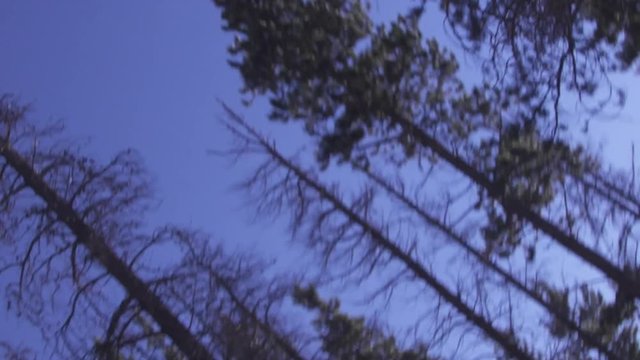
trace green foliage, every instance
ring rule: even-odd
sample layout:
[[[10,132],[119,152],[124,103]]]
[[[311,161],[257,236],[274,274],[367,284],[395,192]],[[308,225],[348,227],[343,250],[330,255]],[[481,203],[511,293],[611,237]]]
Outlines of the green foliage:
[[[543,291],[552,304],[562,313],[576,319],[582,330],[610,347],[613,353],[623,359],[640,359],[640,344],[638,340],[638,327],[633,321],[636,305],[633,299],[622,291],[618,292],[613,302],[607,302],[601,293],[585,285],[581,286],[574,305],[570,290],[566,288],[558,289],[542,283]],[[547,325],[552,336],[558,339],[568,340],[570,352],[577,358],[585,358],[591,349],[576,337],[574,333],[556,319],[552,319]]]
[[[341,360],[433,360],[434,358],[428,356],[426,346],[419,344],[409,349],[403,349],[398,346],[394,337],[386,335],[380,330],[366,323],[363,317],[351,317],[341,312],[339,301],[334,299],[326,302],[320,299],[314,287],[296,287],[293,295],[296,303],[310,310],[316,311],[318,315],[314,321],[314,326],[319,333],[322,343],[322,349],[330,359]]]
[[[390,133],[401,142],[408,156],[415,152],[415,141],[410,133],[398,129],[394,123],[398,119],[419,119],[424,126],[436,127],[445,126],[450,119],[457,132],[464,136],[472,124],[464,119],[466,113],[489,113],[489,102],[484,99],[482,93],[464,94],[461,82],[454,76],[459,66],[452,54],[441,48],[434,39],[424,40],[419,29],[417,16],[401,16],[389,26],[373,26],[361,2],[352,0],[320,2],[295,0],[264,3],[251,1],[216,1],[222,8],[227,30],[235,32],[238,36],[230,51],[233,66],[239,69],[245,82],[245,91],[269,94],[273,106],[270,118],[281,120],[303,120],[309,133],[322,136],[318,152],[319,160],[326,165],[330,157],[337,155],[342,161],[350,158],[354,147],[368,135],[386,136]],[[319,41],[309,41],[309,34],[319,37]]]
[[[636,1],[572,0],[568,1],[490,0],[440,0],[449,22],[467,50],[489,56],[482,69],[485,83],[467,89],[459,77],[457,59],[434,39],[424,39],[420,27],[421,7],[413,8],[387,25],[374,25],[367,15],[367,5],[358,0],[328,1],[295,0],[268,2],[246,0],[219,1],[228,30],[239,35],[230,52],[233,66],[241,70],[246,92],[270,96],[272,120],[304,122],[306,131],[318,140],[317,156],[321,166],[327,167],[331,159],[368,162],[381,150],[400,149],[403,162],[418,156],[436,160],[435,152],[478,187],[477,210],[484,211],[482,232],[488,255],[511,256],[526,236],[527,223],[549,236],[592,264],[599,250],[596,244],[595,257],[573,242],[576,217],[582,216],[582,229],[589,227],[599,237],[590,210],[574,199],[575,210],[567,208],[551,235],[547,222],[522,219],[504,209],[510,209],[524,217],[530,213],[546,217],[558,214],[557,208],[568,203],[565,186],[583,184],[581,176],[596,173],[601,166],[586,150],[562,137],[558,116],[561,91],[575,90],[583,102],[583,95],[595,95],[601,80],[612,71],[629,68],[640,54],[640,10]],[[629,317],[636,311],[629,301],[604,302],[602,295],[589,289],[582,290],[577,306],[570,291],[546,289],[546,299],[571,319],[578,319],[584,330],[625,358],[637,358],[636,329]],[[321,302],[313,289],[297,289],[296,301],[320,313],[315,325],[322,333],[325,352],[354,359],[373,348],[387,348],[387,338],[367,328],[362,319],[351,319],[340,314],[337,301]],[[574,347],[566,351],[567,358],[586,358],[590,350],[558,320],[549,325],[551,335]],[[611,193],[603,195],[605,207],[615,202]],[[573,196],[588,198],[585,188],[579,188]],[[528,260],[534,259],[535,246],[528,249]],[[417,139],[426,133],[431,142]]]
[[[281,81],[290,82],[296,81],[307,82],[322,76],[321,74],[340,67],[348,67],[355,55],[352,50],[360,42],[372,27],[361,1],[335,0],[322,2],[291,0],[261,1],[234,1],[216,0],[215,3],[223,9],[222,15],[226,23],[224,29],[237,32],[238,36],[229,50],[232,55],[241,57],[242,61],[231,61],[231,65],[239,69],[245,82],[245,90],[258,92],[275,91]],[[300,100],[312,93],[300,94]],[[280,105],[276,99],[272,102],[276,107]],[[311,87],[300,89],[309,91]],[[328,88],[331,84],[322,84]]]
[[[573,148],[565,142],[555,139],[543,139],[533,121],[526,121],[522,123],[513,123],[506,125],[497,138],[484,141],[480,144],[477,154],[478,161],[486,161],[486,171],[491,172],[494,183],[501,188],[500,196],[520,200],[534,210],[539,210],[550,204],[554,200],[559,184],[563,183],[566,177],[573,175],[578,176],[584,172],[585,167],[591,166],[592,161],[585,153],[581,145]],[[485,205],[488,218],[487,225],[482,229],[489,253],[497,252],[500,256],[510,255],[515,247],[519,245],[524,227],[522,220],[509,213],[503,214],[494,201],[487,201]]]
[[[599,0],[586,1],[581,10],[580,15],[584,17],[587,21],[592,21],[597,25],[593,34],[592,43],[605,43],[618,49],[616,55],[623,66],[628,66],[634,62],[640,54],[640,7],[636,1],[628,0],[615,0],[611,1]]]
[[[441,47],[435,39],[424,40],[419,25],[419,11],[399,17],[388,26],[373,26],[360,1],[329,2],[326,6],[322,2],[291,0],[286,2],[288,10],[281,9],[285,2],[276,2],[268,12],[264,3],[250,1],[217,2],[222,7],[227,29],[241,34],[230,52],[245,81],[245,90],[269,94],[273,108],[271,119],[304,121],[308,132],[320,138],[317,154],[321,165],[327,166],[332,156],[343,162],[352,159],[368,163],[368,153],[355,149],[362,144],[374,144],[369,153],[396,146],[402,147],[405,161],[421,150],[421,155],[430,156],[416,144],[416,135],[399,125],[399,121],[410,121],[420,126],[424,131],[437,136],[439,141],[469,152],[468,162],[480,165],[501,190],[500,196],[517,199],[537,210],[551,203],[558,191],[557,186],[568,174],[578,174],[587,160],[581,148],[572,148],[565,142],[543,136],[540,124],[549,114],[534,99],[512,94],[513,89],[484,85],[467,92],[457,75],[458,63],[452,54]],[[488,220],[483,232],[487,245],[487,252],[507,257],[520,243],[523,227],[522,221],[511,214],[502,213],[493,201],[484,204]],[[291,26],[311,34],[322,34],[321,44],[333,44],[316,47],[296,32],[290,31]],[[260,49],[281,49],[293,52],[285,56],[259,55]],[[538,107],[535,113],[523,113],[518,109],[530,106]],[[474,146],[472,138],[483,139],[487,131],[491,136]],[[307,21],[309,17],[331,19],[323,22]]]

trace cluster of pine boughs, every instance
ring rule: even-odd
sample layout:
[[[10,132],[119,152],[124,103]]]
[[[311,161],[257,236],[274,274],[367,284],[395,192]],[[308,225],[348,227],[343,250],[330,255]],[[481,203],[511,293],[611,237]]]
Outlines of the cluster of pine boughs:
[[[640,2],[631,0],[411,0],[392,21],[376,22],[375,6],[364,0],[213,0],[221,12],[223,28],[235,36],[228,48],[230,66],[241,74],[244,86],[238,96],[269,98],[269,120],[300,125],[302,135],[314,144],[314,163],[299,163],[300,156],[288,156],[237,112],[223,104],[226,117],[222,122],[236,141],[227,154],[262,161],[242,185],[257,213],[288,217],[294,240],[319,259],[315,286],[295,276],[268,276],[272,270],[255,256],[228,254],[204,233],[168,225],[149,232],[142,217],[150,205],[149,180],[134,152],[124,152],[105,165],[98,163],[60,139],[61,125],[39,126],[28,120],[28,108],[6,95],[0,101],[0,272],[16,276],[5,292],[7,304],[53,339],[55,354],[63,358],[433,360],[483,357],[505,359],[640,359],[639,317],[640,284],[638,222],[640,215],[640,191],[632,171],[614,170],[597,150],[576,142],[574,134],[589,125],[562,110],[565,102],[576,100],[581,112],[596,120],[606,106],[623,106],[624,95],[608,78],[617,71],[631,76],[640,54]],[[375,306],[381,304],[413,314],[399,325],[347,314],[337,299],[323,300],[318,294],[324,284],[338,284]],[[0,350],[12,359],[29,358],[29,352],[1,343]],[[448,39],[426,38],[431,26],[443,26],[453,36]],[[154,262],[154,250],[170,252],[175,261],[164,265]],[[470,71],[480,75],[478,81],[465,81],[462,74]],[[328,183],[335,173],[350,181]],[[621,103],[605,98],[616,92]],[[461,66],[460,55],[474,60]]]
[[[613,300],[604,300],[601,290],[582,283],[577,291],[535,280],[536,291],[577,326],[582,333],[568,329],[551,316],[549,335],[563,341],[564,350],[553,355],[565,358],[585,358],[597,355],[622,358],[639,358],[635,306],[639,293],[626,287],[637,287],[637,256],[615,246],[628,247],[635,231],[628,229],[620,236],[608,226],[635,227],[638,213],[637,193],[632,174],[612,176],[598,154],[571,141],[571,133],[582,126],[578,120],[560,116],[564,93],[577,94],[584,109],[596,119],[599,91],[608,91],[616,85],[605,81],[615,71],[632,71],[640,50],[640,5],[633,1],[524,1],[515,0],[415,2],[388,24],[375,24],[370,4],[365,1],[217,1],[222,10],[226,29],[237,35],[229,49],[231,65],[242,73],[245,93],[265,95],[271,100],[273,120],[295,120],[303,122],[305,131],[318,142],[316,156],[322,168],[329,167],[332,159],[367,169],[370,165],[385,171],[424,159],[433,163],[444,162],[469,179],[478,191],[476,210],[485,214],[481,231],[485,242],[484,255],[498,260],[514,257],[519,247],[526,247],[526,261],[535,262],[536,243],[522,240],[541,233],[564,245],[583,262],[598,267],[612,282]],[[456,40],[449,44],[480,60],[482,67],[465,70],[484,73],[479,85],[463,82],[456,57],[441,44],[447,39],[430,39],[423,36],[435,22],[423,19],[438,6]],[[603,262],[565,242],[564,236],[589,247],[592,236],[610,243],[608,255],[594,250]],[[612,215],[589,213],[589,204],[578,210],[575,202],[598,193],[598,206],[609,207]],[[544,356],[520,340],[514,340],[522,345],[510,356]],[[553,214],[557,207],[572,207],[556,221],[552,215],[541,220],[529,214]],[[618,222],[613,213],[626,210],[627,220]],[[620,196],[626,197],[631,206],[622,206]],[[493,338],[502,348],[508,347],[501,339]],[[399,162],[396,147],[404,151]]]

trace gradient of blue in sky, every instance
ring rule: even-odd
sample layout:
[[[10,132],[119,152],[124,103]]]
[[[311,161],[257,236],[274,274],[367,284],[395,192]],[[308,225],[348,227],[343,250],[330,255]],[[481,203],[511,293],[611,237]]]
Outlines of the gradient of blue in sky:
[[[219,12],[210,1],[140,0],[81,1],[77,0],[1,0],[0,5],[0,93],[13,93],[23,101],[33,103],[32,119],[62,118],[68,126],[68,137],[81,139],[90,138],[89,154],[104,160],[124,148],[133,148],[139,151],[155,181],[156,193],[162,204],[150,217],[150,224],[173,223],[201,228],[224,241],[231,248],[249,248],[273,258],[281,254],[289,238],[283,223],[272,226],[263,220],[251,225],[252,214],[243,204],[242,195],[229,189],[250,170],[252,163],[231,167],[227,160],[208,155],[206,149],[223,149],[228,143],[228,136],[214,120],[222,113],[216,98],[240,109],[240,77],[227,66],[226,48],[232,37],[222,32]],[[615,80],[630,92],[628,106],[615,122],[593,122],[591,129],[598,142],[603,138],[607,157],[619,165],[629,164],[631,141],[640,146],[640,125],[631,119],[640,113],[638,77],[627,77]],[[13,316],[1,313],[0,340],[10,340],[16,336],[30,342],[29,328],[14,324]],[[295,129],[267,126],[266,121],[253,121],[255,125],[295,146],[304,143]],[[375,15],[385,18],[405,5],[406,1],[373,5]],[[257,105],[241,111],[248,117],[263,117],[266,108],[262,100]]]

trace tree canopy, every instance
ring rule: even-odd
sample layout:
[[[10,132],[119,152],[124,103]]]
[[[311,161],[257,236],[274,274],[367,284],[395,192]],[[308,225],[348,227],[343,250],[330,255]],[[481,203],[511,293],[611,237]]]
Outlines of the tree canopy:
[[[4,300],[54,344],[53,355],[62,358],[133,359],[229,359],[426,360],[484,358],[509,359],[640,359],[639,317],[640,285],[639,246],[640,192],[635,171],[615,170],[599,150],[574,138],[584,124],[559,110],[564,102],[577,101],[591,118],[597,118],[607,106],[623,106],[624,94],[610,78],[617,74],[632,76],[640,55],[640,3],[630,0],[469,0],[411,1],[389,22],[378,21],[373,5],[365,0],[213,0],[222,13],[223,29],[235,36],[228,48],[229,65],[241,74],[246,107],[255,96],[268,99],[268,119],[297,128],[313,148],[289,154],[237,110],[223,103],[220,123],[234,141],[219,155],[257,165],[238,187],[256,214],[287,219],[293,244],[309,250],[315,260],[304,269],[274,269],[261,255],[230,252],[208,233],[164,223],[151,230],[144,222],[153,197],[148,175],[135,150],[125,150],[104,164],[90,157],[78,145],[61,139],[62,124],[45,125],[30,118],[29,108],[8,94],[0,99],[0,272],[11,278]],[[33,358],[30,350],[0,342],[0,353],[11,359]],[[441,17],[451,39],[425,37],[436,13]],[[358,298],[364,311],[346,310],[341,298]],[[171,261],[160,262],[153,258],[156,251],[171,255]],[[481,75],[476,82],[464,78],[469,70]],[[457,61],[460,55],[474,58],[471,64]]]
[[[585,358],[597,354],[610,358],[638,358],[634,303],[640,298],[636,253],[628,251],[635,240],[638,198],[633,174],[613,173],[595,149],[587,148],[572,140],[571,133],[579,127],[558,115],[563,92],[573,93],[594,117],[602,107],[599,89],[613,89],[608,76],[633,68],[639,51],[638,8],[637,2],[569,1],[438,1],[448,27],[458,38],[452,45],[481,60],[482,79],[478,85],[462,81],[456,56],[442,45],[442,39],[423,38],[424,18],[433,6],[427,1],[413,3],[390,24],[375,23],[369,2],[356,0],[326,1],[283,0],[270,2],[216,0],[228,31],[236,35],[229,49],[231,66],[238,69],[244,81],[243,93],[268,96],[271,105],[270,120],[301,122],[306,133],[317,142],[316,153],[320,169],[349,169],[363,175],[425,222],[428,229],[436,229],[464,248],[482,268],[510,283],[496,286],[490,303],[499,303],[500,293],[510,294],[511,287],[521,290],[527,299],[543,307],[549,338],[559,340],[557,349],[544,351],[514,328],[512,317],[502,326],[489,312],[481,314],[452,294],[438,271],[427,275],[421,267],[428,264],[412,255],[421,242],[415,239],[406,244],[403,235],[379,233],[370,226],[381,219],[370,214],[377,209],[373,191],[341,206],[335,185],[323,193],[310,177],[262,140],[266,156],[319,192],[321,198],[338,211],[369,234],[371,246],[397,260],[509,356],[517,358]],[[579,266],[592,266],[611,281],[611,288],[589,286],[586,279],[572,279],[578,286],[562,284],[530,274],[544,269],[553,272],[555,267],[537,263],[541,248],[548,249],[551,243],[575,257]],[[444,188],[445,202],[415,187],[415,179],[386,175],[409,167],[417,177],[438,176],[462,179],[468,185],[457,197]],[[303,222],[309,207],[301,198],[292,208],[296,222]],[[314,235],[325,219],[308,217]],[[477,292],[492,287],[485,278],[473,285]],[[428,208],[445,208],[444,214],[428,213]],[[396,226],[389,218],[380,225],[386,229]],[[351,242],[347,231],[342,229],[343,243]],[[480,222],[475,228],[480,236],[474,236],[468,226]],[[514,262],[525,274],[513,269]],[[533,318],[522,321],[532,326]]]

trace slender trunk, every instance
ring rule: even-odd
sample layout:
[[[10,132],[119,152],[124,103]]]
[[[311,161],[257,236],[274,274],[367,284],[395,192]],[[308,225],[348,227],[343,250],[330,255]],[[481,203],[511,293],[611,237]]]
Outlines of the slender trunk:
[[[382,231],[356,213],[346,204],[321,184],[310,177],[301,169],[285,158],[264,138],[248,125],[230,109],[225,106],[227,111],[234,121],[245,129],[254,139],[258,141],[268,155],[281,166],[292,173],[300,180],[316,192],[350,220],[354,224],[358,226],[368,233],[373,242],[382,248],[402,263],[414,274],[440,295],[445,301],[451,305],[471,323],[482,331],[485,335],[491,339],[507,353],[518,359],[525,360],[535,359],[511,337],[493,326],[485,317],[477,313],[464,302],[461,297],[455,294],[417,261],[384,235]]]
[[[640,285],[617,266],[600,254],[581,243],[578,239],[562,230],[556,225],[546,219],[516,198],[504,196],[503,190],[483,174],[461,158],[451,152],[433,137],[423,131],[418,125],[406,120],[399,120],[400,125],[413,134],[422,145],[435,153],[482,188],[486,190],[489,196],[500,202],[505,210],[527,220],[532,226],[548,235],[562,246],[598,269],[604,274],[636,298],[640,300]]]
[[[73,207],[54,191],[20,154],[10,147],[8,142],[0,145],[0,155],[4,157],[8,165],[14,169],[23,179],[26,185],[34,191],[72,232],[75,236],[78,242],[85,246],[95,258],[125,289],[130,297],[136,300],[144,311],[148,313],[157,323],[161,329],[185,355],[194,360],[208,360],[213,358],[206,348],[200,343],[169,309],[155,293],[128,267],[126,263],[115,254],[102,237],[83,221]]]
[[[397,199],[408,208],[413,211],[424,221],[438,230],[473,256],[479,262],[501,276],[506,281],[512,285],[532,299],[571,330],[576,332],[581,339],[588,345],[597,349],[602,354],[613,360],[619,359],[605,345],[591,335],[582,330],[578,324],[560,311],[559,309],[546,301],[541,295],[524,284],[510,273],[492,261],[472,246],[460,235],[455,232],[435,217],[428,213],[405,195],[379,176],[354,164],[357,169],[365,174],[383,189]]]

